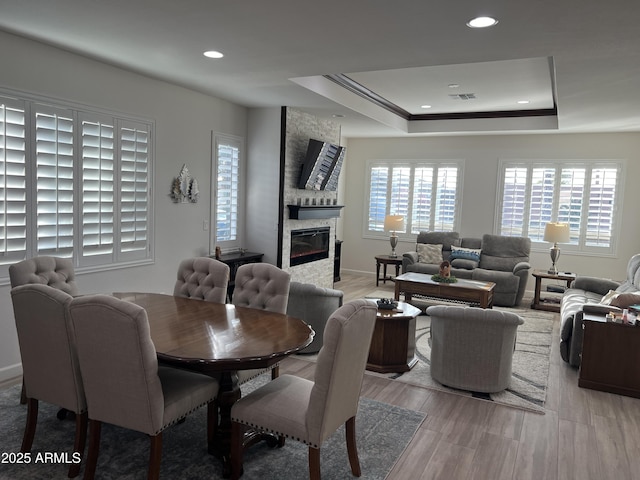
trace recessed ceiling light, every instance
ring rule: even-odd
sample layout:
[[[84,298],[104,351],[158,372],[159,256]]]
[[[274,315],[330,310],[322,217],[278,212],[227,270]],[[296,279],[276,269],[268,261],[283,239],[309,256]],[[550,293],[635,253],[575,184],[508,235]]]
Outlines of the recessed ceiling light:
[[[205,57],[216,59],[222,58],[224,56],[221,52],[215,51],[205,51],[204,54]]]
[[[519,104],[528,104],[531,102],[528,100],[521,100],[516,102]]]
[[[429,109],[433,107],[430,105],[424,104],[426,105],[421,105],[421,108],[424,109]]]
[[[483,17],[477,17],[467,22],[467,26],[474,28],[485,28],[493,26],[499,22],[495,19],[491,17],[481,16]]]
[[[456,83],[452,83],[447,86],[450,88],[459,88],[460,86],[460,85]]]
[[[333,114],[332,117],[335,118],[345,118],[345,115],[343,114]]]

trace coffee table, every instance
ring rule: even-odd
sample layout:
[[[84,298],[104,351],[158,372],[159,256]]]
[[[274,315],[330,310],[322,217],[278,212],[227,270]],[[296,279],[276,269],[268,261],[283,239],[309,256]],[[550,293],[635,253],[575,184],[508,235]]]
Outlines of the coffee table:
[[[431,275],[409,272],[396,277],[395,282],[395,299],[399,300],[401,294],[404,294],[404,302],[410,302],[413,295],[418,295],[474,305],[478,305],[482,308],[492,308],[493,304],[493,294],[495,283],[463,279],[458,279],[457,283],[441,283],[431,280]]]

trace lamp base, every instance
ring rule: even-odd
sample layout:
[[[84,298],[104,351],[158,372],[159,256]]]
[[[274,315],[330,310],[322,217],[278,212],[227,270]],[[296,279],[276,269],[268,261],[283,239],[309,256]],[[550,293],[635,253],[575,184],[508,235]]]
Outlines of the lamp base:
[[[390,237],[390,244],[392,248],[392,250],[390,254],[389,253],[389,257],[396,258],[397,256],[397,252],[396,254],[395,248],[397,245],[398,239],[397,235],[393,234]]]
[[[556,263],[560,255],[560,249],[557,245],[557,243],[554,243],[554,246],[550,248],[550,256],[552,261],[552,265],[550,269],[548,271],[549,274],[557,275],[558,274],[558,270],[556,266]]]

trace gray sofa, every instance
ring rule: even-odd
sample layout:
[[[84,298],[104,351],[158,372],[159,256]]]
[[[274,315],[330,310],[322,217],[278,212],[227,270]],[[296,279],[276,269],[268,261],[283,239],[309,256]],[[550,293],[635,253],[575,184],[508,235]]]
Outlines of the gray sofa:
[[[570,288],[565,291],[561,303],[561,329],[560,350],[563,360],[576,367],[580,366],[582,348],[583,332],[582,324],[584,313],[603,315],[611,311],[620,311],[629,305],[640,303],[640,254],[635,254],[628,263],[626,280],[621,283],[607,279],[585,276],[578,276],[572,284]],[[615,294],[608,294],[611,290]]]
[[[442,245],[442,260],[447,260],[451,262],[451,274],[457,278],[493,282],[497,284],[494,290],[494,305],[503,306],[515,306],[520,304],[525,291],[530,269],[529,258],[531,243],[530,239],[521,237],[512,237],[486,234],[481,238],[461,238],[458,232],[420,232],[417,238],[416,251],[408,252],[403,254],[403,273],[414,272],[432,275],[439,272],[439,262],[427,263],[419,261],[419,254],[420,244]],[[473,250],[479,254],[478,261],[467,258],[459,258],[451,253],[453,248],[458,255],[463,249]]]

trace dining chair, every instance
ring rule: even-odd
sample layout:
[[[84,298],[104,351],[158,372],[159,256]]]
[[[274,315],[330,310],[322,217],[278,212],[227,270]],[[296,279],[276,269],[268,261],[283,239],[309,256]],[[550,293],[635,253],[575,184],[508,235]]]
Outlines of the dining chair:
[[[235,277],[235,286],[232,299],[232,303],[236,306],[253,308],[282,314],[286,313],[289,295],[290,281],[290,274],[271,264],[265,263],[252,263],[239,266]],[[238,382],[241,384],[263,373],[271,371],[273,379],[279,376],[279,365],[277,364],[267,369],[242,370],[238,372]]]
[[[174,296],[201,299],[207,301],[219,303],[225,303],[227,298],[227,289],[229,281],[230,271],[229,266],[222,262],[212,258],[206,257],[197,257],[184,260],[180,262],[177,273],[177,279],[174,288]]]
[[[326,324],[322,348],[319,352],[313,381],[287,374],[283,375],[250,393],[236,402],[231,411],[232,426],[231,443],[231,469],[232,479],[238,479],[242,473],[243,439],[245,430],[250,427],[303,442],[309,446],[309,475],[312,480],[320,480],[320,448],[324,441],[344,423],[346,430],[346,443],[351,470],[354,476],[361,475],[356,443],[355,422],[364,372],[376,319],[377,308],[375,304],[361,299],[346,303],[333,314]]]
[[[84,479],[94,479],[98,458],[102,423],[107,423],[144,433],[150,437],[151,445],[148,472],[148,479],[159,478],[162,447],[162,431],[199,407],[207,405],[207,441],[211,446],[217,423],[215,403],[219,387],[217,380],[199,373],[158,365],[155,348],[151,338],[147,314],[143,307],[107,295],[93,295],[74,298],[68,307],[75,333],[79,362],[87,401],[89,424],[89,445]]]
[[[12,288],[11,294],[22,362],[25,393],[27,401],[27,420],[20,452],[30,452],[33,444],[37,422],[39,401],[56,405],[75,413],[76,430],[73,451],[80,454],[80,461],[84,453],[87,431],[87,407],[71,323],[66,310],[73,297],[62,291],[42,284],[28,284]],[[69,478],[77,477],[80,470],[80,462],[70,464],[68,472]]]
[[[78,294],[73,264],[71,258],[64,258],[48,256],[39,256],[24,260],[9,266],[9,271],[10,283],[12,288],[22,285],[29,284],[43,284],[62,291],[70,295],[74,296]],[[23,384],[20,403],[24,404],[27,402],[25,394],[24,381]],[[58,417],[64,417],[64,412],[59,412]]]

